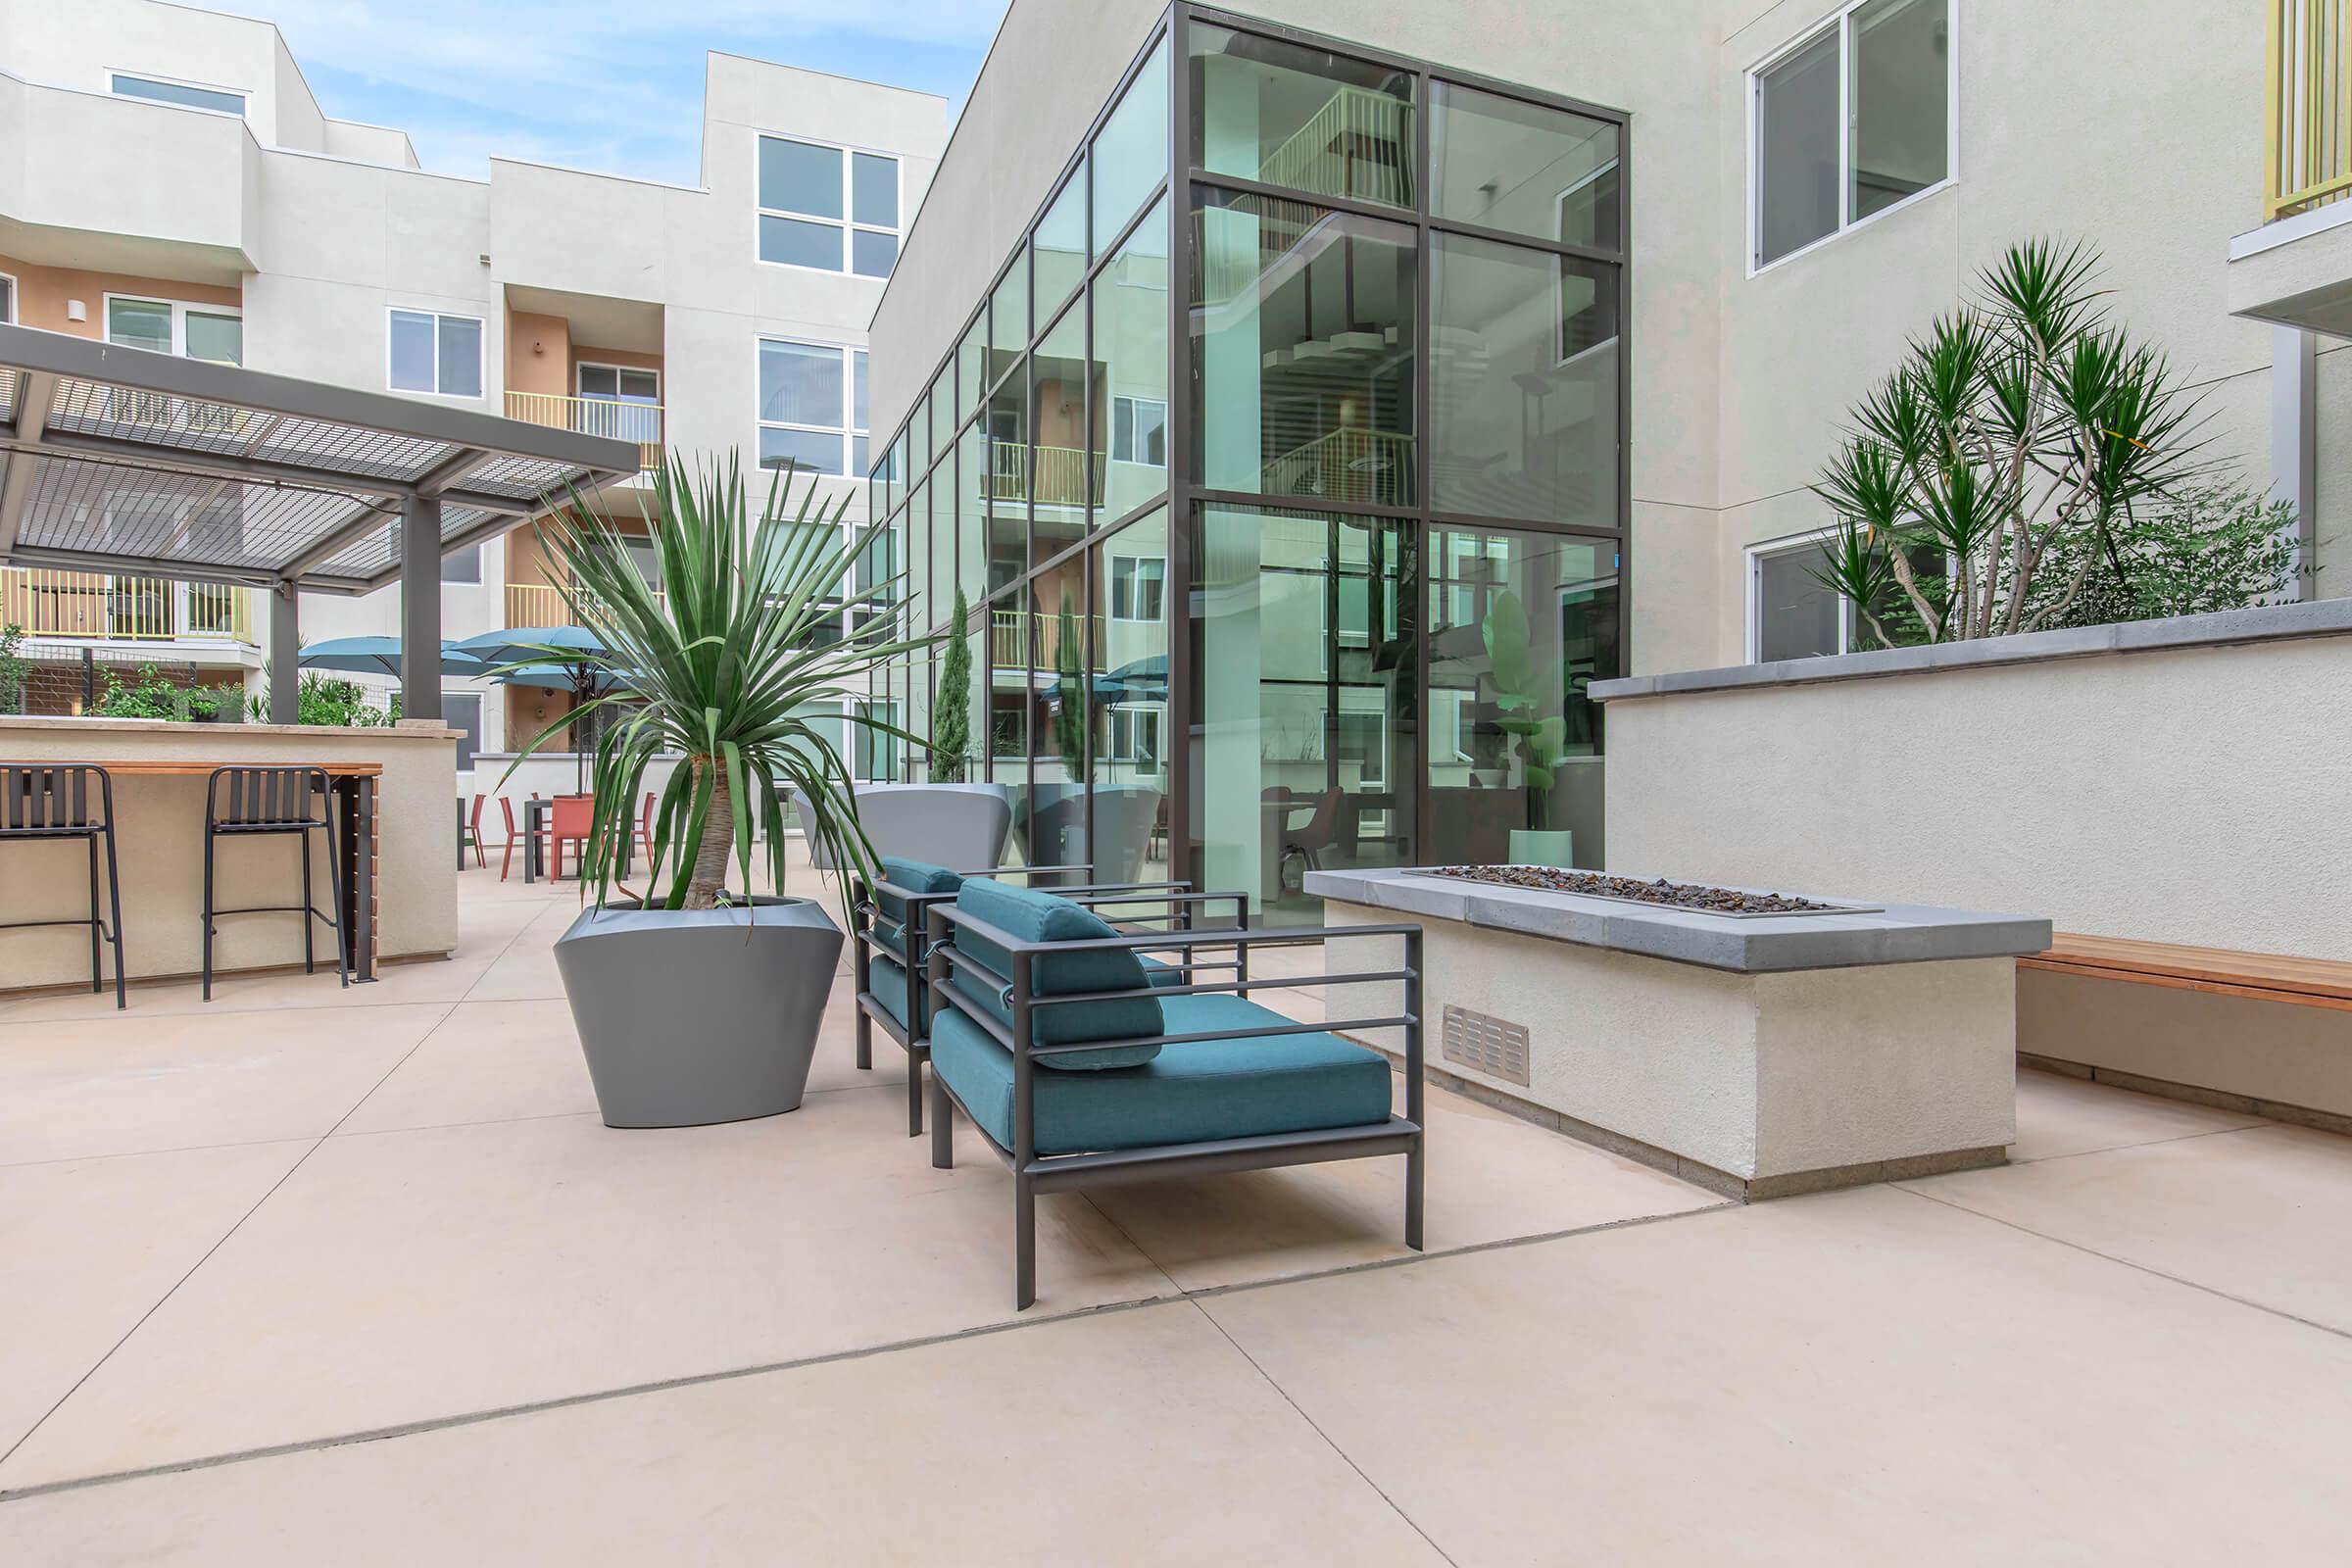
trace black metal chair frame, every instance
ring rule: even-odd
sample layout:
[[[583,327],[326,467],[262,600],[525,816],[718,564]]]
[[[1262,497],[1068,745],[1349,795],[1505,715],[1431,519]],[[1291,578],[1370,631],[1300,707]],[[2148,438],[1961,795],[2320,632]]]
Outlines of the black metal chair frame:
[[[920,1137],[924,1126],[924,1070],[929,1058],[928,1033],[917,1034],[910,1022],[925,1015],[917,1004],[924,992],[925,913],[933,904],[954,902],[956,893],[921,894],[885,882],[873,888],[855,878],[848,904],[851,921],[856,1005],[856,1067],[870,1070],[872,1030],[877,1027],[907,1054],[908,1138]],[[1058,885],[1049,890],[1083,906],[1116,906],[1122,912],[1137,905],[1158,906],[1155,912],[1130,913],[1122,924],[1161,918],[1176,921],[1181,929],[1193,928],[1196,909],[1214,902],[1232,900],[1236,926],[1246,928],[1250,917],[1247,894],[1196,894],[1186,882],[1159,881],[1140,883]],[[905,1025],[889,1010],[872,989],[871,956],[878,952],[906,971]],[[1091,873],[1091,863],[1050,866],[1004,867],[956,873],[963,880],[1023,875]],[[877,894],[885,889],[903,901],[907,913],[904,924],[894,922],[881,910]],[[888,947],[886,937],[901,934],[906,950],[904,956]],[[1208,967],[1234,967],[1247,960],[1226,960]]]
[[[91,935],[91,986],[93,994],[103,993],[102,945],[112,943],[118,1009],[126,1008],[117,848],[110,773],[103,765],[83,763],[0,763],[0,840],[86,840],[89,865],[89,915],[82,918],[0,922],[0,929],[88,925]],[[106,848],[107,919],[101,920],[98,876],[98,847],[102,838]],[[96,778],[103,821],[89,819],[89,781]]]
[[[1016,1311],[1035,1302],[1035,1201],[1037,1195],[1137,1182],[1402,1153],[1406,1158],[1404,1240],[1408,1249],[1423,1250],[1425,1157],[1423,939],[1419,926],[1404,924],[1143,933],[1073,942],[1029,943],[969,916],[946,901],[928,907],[926,971],[934,1009],[953,1006],[1013,1055],[1013,1148],[1001,1146],[936,1071],[930,1074],[932,1164],[953,1169],[952,1106],[960,1110],[1014,1176]],[[1039,1061],[1050,1055],[1146,1044],[1167,1045],[1371,1028],[1402,1029],[1406,1109],[1379,1124],[1146,1148],[1040,1156],[1035,1149],[1035,1093]],[[1033,1044],[1036,1009],[1117,1000],[1248,992],[1256,989],[1388,982],[1404,984],[1400,1014],[1053,1045]],[[1244,973],[1231,980],[1106,992],[1035,995],[1035,960],[1041,956],[1100,951],[1237,945],[1245,956],[1250,948],[1311,945],[1338,938],[1402,937],[1405,961],[1400,969],[1251,980]],[[960,1004],[947,981],[958,969],[992,990],[1010,992],[1010,1023]],[[961,953],[951,937],[963,929],[1008,953],[1012,973],[1004,976]]]
[[[208,781],[204,854],[202,973],[203,999],[211,1000],[217,917],[233,914],[293,912],[303,915],[304,973],[315,973],[315,920],[326,922],[335,934],[337,974],[342,987],[352,984],[352,959],[343,917],[342,882],[333,820],[334,785],[323,767],[300,764],[279,766],[247,764],[214,769]],[[298,905],[219,908],[215,906],[216,848],[219,839],[295,835],[300,849],[302,902]],[[309,834],[321,832],[325,840],[330,911],[315,907]],[[220,815],[222,782],[228,783],[229,816]],[[321,802],[318,817],[309,815],[314,794]]]

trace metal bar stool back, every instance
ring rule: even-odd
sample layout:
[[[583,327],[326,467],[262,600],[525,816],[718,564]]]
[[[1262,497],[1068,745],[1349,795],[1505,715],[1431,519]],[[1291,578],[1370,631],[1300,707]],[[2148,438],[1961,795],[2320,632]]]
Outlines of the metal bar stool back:
[[[316,765],[244,766],[215,768],[208,783],[203,898],[203,997],[210,1001],[218,915],[265,912],[301,913],[305,973],[315,973],[315,920],[326,922],[335,934],[338,978],[344,987],[351,983],[351,959],[343,916],[342,881],[331,810],[331,783],[324,769]],[[301,901],[300,905],[216,907],[216,846],[221,838],[295,836],[300,848]],[[309,834],[321,833],[325,842],[329,903],[328,911],[315,906]]]
[[[92,993],[103,992],[102,940],[113,944],[118,1008],[126,1008],[119,883],[110,773],[95,764],[39,764],[0,763],[0,841],[84,840],[88,854],[89,913],[86,917],[4,922],[0,929],[87,925],[90,933]],[[101,840],[105,848],[108,915],[102,920],[99,899],[98,862]]]

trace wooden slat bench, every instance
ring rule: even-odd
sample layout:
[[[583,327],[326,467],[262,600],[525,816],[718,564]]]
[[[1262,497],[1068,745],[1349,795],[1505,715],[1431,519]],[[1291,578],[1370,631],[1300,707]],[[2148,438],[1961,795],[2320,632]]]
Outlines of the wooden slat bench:
[[[2352,962],[2063,933],[2046,952],[2017,959],[2020,1063],[2352,1134]]]
[[[2077,974],[2086,977],[2352,1011],[2352,962],[2252,953],[2060,932],[2046,953],[2018,959],[2019,966]]]

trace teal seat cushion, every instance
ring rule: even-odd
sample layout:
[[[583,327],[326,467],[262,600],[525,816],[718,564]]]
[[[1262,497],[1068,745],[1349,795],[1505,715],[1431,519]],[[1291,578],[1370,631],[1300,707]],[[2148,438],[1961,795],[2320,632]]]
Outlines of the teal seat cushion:
[[[1166,960],[1145,956],[1139,956],[1139,960],[1144,970],[1148,983],[1153,986],[1174,986],[1189,983],[1189,978],[1182,968]]]
[[[965,881],[956,894],[957,910],[1019,941],[1037,943],[1076,942],[1117,936],[1115,929],[1086,908],[1051,894],[978,878]],[[1160,1001],[1148,996],[1038,1008],[1032,1013],[1032,1039],[1035,1044],[1063,1044],[1152,1036],[1163,1033]],[[1033,997],[1142,990],[1149,986],[1145,967],[1135,951],[1113,949],[1031,957]],[[1099,1071],[1150,1062],[1160,1047],[1148,1044],[1040,1057],[1039,1064],[1062,1071]],[[1009,986],[1000,990],[967,971],[957,971],[952,983],[958,996],[1009,1026],[1011,1019]],[[1010,978],[1012,958],[1000,945],[963,926],[955,935],[957,949],[998,974]]]
[[[908,1022],[906,972],[902,965],[881,955],[874,955],[869,958],[868,988],[881,1006],[917,1041],[923,1036],[929,1024],[929,997],[924,990],[918,989],[913,1011],[915,1022]]]
[[[876,938],[903,959],[908,951],[907,938],[902,929],[906,919],[906,895],[924,896],[956,893],[962,884],[962,876],[952,869],[927,862],[887,856],[878,859],[882,883],[874,889],[875,902],[889,928],[877,927]]]
[[[1152,1061],[1127,1068],[1034,1076],[1035,1143],[1039,1154],[1054,1154],[1153,1147],[1385,1123],[1391,1112],[1391,1071],[1385,1057],[1326,1032],[1165,1045]],[[990,1138],[1008,1150],[1013,1144],[1013,1075],[1011,1054],[956,1008],[946,1008],[933,1023],[932,1065]],[[1239,997],[1210,995],[1162,999],[1169,1034],[1288,1024],[1288,1020]]]

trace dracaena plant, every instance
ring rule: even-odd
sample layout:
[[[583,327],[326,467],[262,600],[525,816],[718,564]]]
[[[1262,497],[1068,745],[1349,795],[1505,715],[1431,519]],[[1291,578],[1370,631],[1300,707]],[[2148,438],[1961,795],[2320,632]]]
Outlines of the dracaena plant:
[[[631,555],[645,543],[574,495],[537,528],[572,616],[603,648],[561,657],[589,665],[609,692],[547,727],[521,754],[526,756],[590,710],[612,709],[595,744],[592,830],[582,875],[600,905],[620,879],[645,772],[658,755],[684,754],[656,806],[646,876],[647,906],[707,909],[726,902],[730,853],[749,891],[757,842],[763,835],[772,887],[784,886],[784,797],[796,789],[807,804],[806,833],[840,864],[873,874],[874,854],[858,820],[850,767],[816,720],[848,711],[848,726],[922,745],[866,706],[869,674],[931,639],[901,637],[896,577],[845,595],[844,585],[880,524],[851,532],[841,525],[847,499],[827,510],[809,482],[791,506],[793,469],[775,475],[762,510],[752,512],[738,459],[719,469],[692,471],[672,458],[655,474],[651,541],[663,585],[657,593]]]
[[[2132,565],[2116,542],[2122,528],[2209,472],[2200,434],[2205,416],[2162,353],[2112,319],[2092,250],[2038,240],[2013,247],[1980,275],[1975,295],[1911,343],[1902,363],[1853,411],[1852,429],[1813,488],[1837,519],[1815,576],[1846,601],[1879,644],[1981,638],[2062,625],[2096,569],[2129,575]]]

